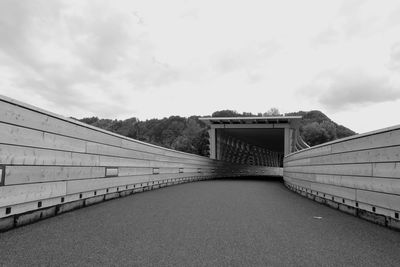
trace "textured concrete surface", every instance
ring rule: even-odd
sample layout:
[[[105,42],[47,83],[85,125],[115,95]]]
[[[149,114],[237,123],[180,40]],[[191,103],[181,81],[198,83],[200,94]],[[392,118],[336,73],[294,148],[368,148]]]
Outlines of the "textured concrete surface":
[[[286,189],[282,183],[274,181],[246,180],[217,180],[185,184],[134,195],[102,203],[68,213],[0,234],[0,266],[92,266],[97,265],[132,266],[400,266],[400,233],[371,223],[327,207],[303,197]]]

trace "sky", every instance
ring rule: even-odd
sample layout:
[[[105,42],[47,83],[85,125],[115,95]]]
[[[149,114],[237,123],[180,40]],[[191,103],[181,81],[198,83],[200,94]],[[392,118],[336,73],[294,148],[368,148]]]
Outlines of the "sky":
[[[172,116],[209,115],[214,111],[226,109],[253,113],[264,112],[275,106],[283,113],[304,110],[321,110],[336,122],[361,133],[400,124],[400,2],[385,0],[324,0],[274,0],[216,0],[110,0],[0,0],[0,94],[19,100],[64,116],[79,118],[93,116],[122,119],[136,117],[142,120]]]

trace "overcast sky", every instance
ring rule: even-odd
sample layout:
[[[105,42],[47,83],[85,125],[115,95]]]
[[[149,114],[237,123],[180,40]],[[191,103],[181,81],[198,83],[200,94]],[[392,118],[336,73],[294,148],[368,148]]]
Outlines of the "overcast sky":
[[[208,0],[185,1],[181,0],[155,1],[114,0],[110,1],[0,0],[0,94],[67,116],[80,118],[90,116],[125,119],[131,117],[142,119],[175,115],[207,115],[217,110],[228,109],[257,113],[276,107],[282,112],[317,109],[321,110],[334,120],[360,133],[400,123],[400,1],[325,0],[234,1]]]

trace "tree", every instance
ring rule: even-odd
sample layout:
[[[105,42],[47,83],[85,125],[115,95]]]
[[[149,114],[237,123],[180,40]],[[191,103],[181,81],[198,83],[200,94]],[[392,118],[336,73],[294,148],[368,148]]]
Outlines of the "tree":
[[[264,112],[263,116],[267,117],[272,116],[282,116],[278,109],[274,107],[273,107],[268,110],[269,111]]]
[[[212,112],[212,117],[236,117],[241,115],[236,111],[232,110],[220,110],[222,111],[217,111],[213,113]]]
[[[313,122],[313,123],[307,125],[303,127],[303,132],[302,136],[305,142],[307,142],[310,146],[314,146],[329,141],[329,139],[327,131],[317,122]]]
[[[255,115],[250,112],[243,112],[242,115],[244,117],[254,117],[257,115]]]
[[[338,125],[336,129],[337,138],[342,138],[350,136],[355,134],[355,132],[341,125]]]
[[[79,121],[86,123],[87,124],[91,124],[91,125],[97,122],[98,120],[99,122],[99,118],[97,117],[89,117],[91,118],[87,117],[89,118],[84,118]]]

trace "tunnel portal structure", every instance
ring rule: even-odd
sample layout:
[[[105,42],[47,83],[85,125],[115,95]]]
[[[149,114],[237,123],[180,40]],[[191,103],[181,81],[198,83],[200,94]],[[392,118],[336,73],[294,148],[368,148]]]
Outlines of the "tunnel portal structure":
[[[278,167],[283,167],[283,157],[291,153],[309,147],[301,138],[299,134],[299,122],[302,116],[275,116],[273,117],[220,117],[202,118],[200,119],[209,125],[210,158],[233,163],[261,166]]]

